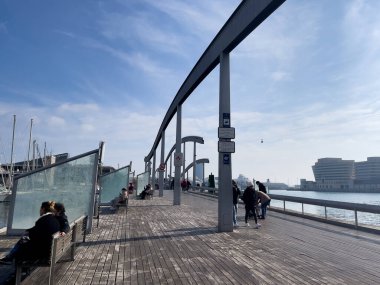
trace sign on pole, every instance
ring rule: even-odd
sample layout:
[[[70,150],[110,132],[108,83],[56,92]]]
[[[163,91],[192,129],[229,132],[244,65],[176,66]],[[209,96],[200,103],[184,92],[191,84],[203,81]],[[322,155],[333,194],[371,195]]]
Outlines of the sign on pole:
[[[161,172],[165,171],[165,164],[163,163],[162,162],[159,166],[159,171]]]
[[[175,153],[174,156],[174,166],[182,166],[183,164],[183,153]]]

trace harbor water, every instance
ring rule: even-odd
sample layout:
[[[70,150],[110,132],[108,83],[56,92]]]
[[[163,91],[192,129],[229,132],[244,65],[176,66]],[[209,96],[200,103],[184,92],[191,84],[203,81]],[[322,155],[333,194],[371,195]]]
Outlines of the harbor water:
[[[364,204],[373,205],[378,205],[380,208],[380,193],[353,193],[329,192],[307,191],[299,191],[277,190],[269,190],[269,195],[272,194],[297,197],[343,202]],[[355,219],[355,215],[354,211],[332,208],[328,208],[327,211],[328,216],[335,218],[335,219],[350,223],[354,223]],[[380,225],[380,215],[370,213],[358,212],[358,220],[359,224],[368,225],[379,227]],[[325,208],[321,206],[309,205],[304,205],[304,212],[308,214],[315,215],[321,217],[325,217]],[[286,209],[301,212],[303,207],[300,203],[286,202]],[[283,202],[276,200],[271,201],[271,206],[281,208],[283,207]]]

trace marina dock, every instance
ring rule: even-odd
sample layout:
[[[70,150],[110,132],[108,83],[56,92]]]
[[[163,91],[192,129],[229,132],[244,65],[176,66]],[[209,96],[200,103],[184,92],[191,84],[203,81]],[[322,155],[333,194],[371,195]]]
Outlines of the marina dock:
[[[242,206],[238,209],[238,221],[241,226],[232,232],[218,233],[217,228],[217,199],[199,196],[189,193],[181,193],[181,206],[173,206],[172,191],[164,191],[164,197],[155,197],[150,200],[130,200],[128,210],[121,208],[116,212],[102,206],[98,227],[95,219],[92,232],[78,248],[74,261],[64,261],[58,263],[56,270],[56,284],[224,284],[316,284],[380,284],[380,236],[291,216],[269,210],[267,219],[263,220],[261,229],[244,226],[244,210]],[[49,268],[37,268],[23,280],[23,284],[47,284]],[[3,234],[0,238],[0,256],[5,255],[8,249],[17,241],[17,237],[8,237]],[[1,265],[0,276],[0,284],[6,284],[13,267]]]

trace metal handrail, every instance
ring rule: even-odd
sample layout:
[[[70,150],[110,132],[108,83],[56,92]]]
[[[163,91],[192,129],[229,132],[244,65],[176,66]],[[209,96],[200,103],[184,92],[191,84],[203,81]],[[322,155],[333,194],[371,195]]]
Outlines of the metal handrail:
[[[294,212],[300,212],[292,210],[287,212],[286,202],[300,203],[302,207],[301,214],[305,217],[311,217],[311,215],[307,215],[304,210],[304,205],[311,205],[324,207],[324,220],[328,222],[327,208],[333,208],[338,209],[349,210],[354,212],[355,220],[355,228],[358,229],[359,228],[358,217],[358,212],[376,214],[380,214],[380,205],[375,205],[359,203],[344,202],[327,200],[308,198],[299,197],[283,195],[279,195],[270,193],[271,200],[276,200],[283,201],[283,205],[282,212],[294,214]],[[214,195],[212,196],[217,196],[218,192],[218,188],[202,187],[192,187],[192,189],[198,190],[202,192],[206,190]],[[271,206],[272,209],[275,209],[276,207]],[[340,224],[345,224],[341,222]]]
[[[283,211],[286,212],[286,202],[291,202],[300,203],[302,206],[302,215],[305,215],[304,210],[304,204],[320,206],[324,207],[325,211],[325,219],[327,219],[327,208],[331,208],[349,210],[354,211],[355,221],[355,227],[358,227],[358,217],[357,213],[360,212],[378,214],[380,214],[380,206],[376,205],[365,204],[345,202],[317,199],[298,197],[282,195],[270,194],[271,199],[275,200],[279,200],[283,201]]]

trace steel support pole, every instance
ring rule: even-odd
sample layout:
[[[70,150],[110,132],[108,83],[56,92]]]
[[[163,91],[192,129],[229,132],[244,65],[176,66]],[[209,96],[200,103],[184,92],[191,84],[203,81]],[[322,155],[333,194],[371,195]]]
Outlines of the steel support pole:
[[[183,166],[182,179],[184,180],[186,177],[185,168],[186,170],[186,164],[185,166],[186,160],[186,142],[184,142],[183,145]]]
[[[182,166],[175,163],[174,161],[175,167],[174,190],[173,197],[173,205],[180,205],[181,203],[181,191],[180,187],[181,169]],[[181,139],[182,137],[181,130],[182,118],[181,120],[182,114],[181,116],[182,110],[181,105],[178,105],[177,108],[176,132],[176,148],[175,153],[180,155],[181,151]],[[175,159],[176,161],[176,156]]]
[[[155,189],[156,179],[156,150],[157,152],[156,148],[154,151],[153,158],[152,176],[152,184],[151,182],[152,189]]]
[[[196,186],[196,142],[194,142],[193,158],[193,184],[192,182],[193,186]]]
[[[223,153],[219,152],[219,171],[218,175],[219,179],[218,192],[218,232],[229,232],[233,231],[233,206],[232,183],[232,168],[231,153]],[[223,52],[220,56],[220,83],[219,106],[219,127],[226,127],[224,120],[227,113],[230,119],[230,74],[229,53]],[[230,127],[230,122],[228,124]]]
[[[172,171],[172,158],[174,154],[171,154],[170,157],[169,161],[170,161],[169,180],[169,189],[171,189],[171,180],[174,179]]]
[[[201,186],[204,186],[205,182],[205,168],[204,164],[205,166],[204,162],[202,165],[203,165],[203,171],[202,182],[203,182]]]
[[[164,164],[165,156],[164,158],[165,152],[165,131],[163,131],[161,137],[161,152],[160,167]],[[164,179],[164,171],[160,169],[159,176],[159,197],[163,197]]]
[[[166,164],[165,167],[165,174],[164,178],[167,182],[168,178],[168,174],[167,176],[168,168]]]

